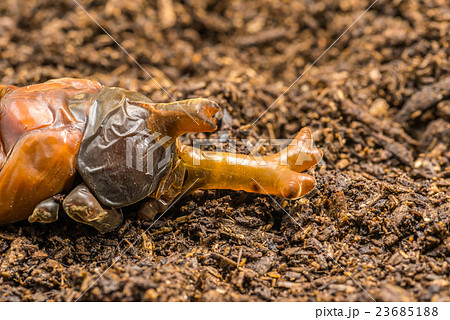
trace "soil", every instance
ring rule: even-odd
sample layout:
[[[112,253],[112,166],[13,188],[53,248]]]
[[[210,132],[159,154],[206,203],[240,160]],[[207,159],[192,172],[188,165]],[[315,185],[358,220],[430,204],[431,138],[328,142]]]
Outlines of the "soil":
[[[202,96],[217,101],[223,109],[217,119],[221,131],[208,135],[214,139],[223,135],[238,139],[239,151],[247,152],[242,139],[292,138],[305,125],[312,129],[316,144],[324,153],[323,162],[312,171],[318,182],[316,190],[299,200],[287,202],[266,196],[230,191],[200,191],[177,202],[170,210],[153,222],[138,219],[135,208],[128,209],[123,226],[116,232],[103,235],[64,216],[48,226],[23,222],[0,227],[0,301],[10,301],[274,301],[450,301],[450,214],[450,48],[450,8],[447,0],[379,0],[325,54],[321,55],[369,6],[373,1],[324,0],[284,1],[265,0],[231,1],[197,0],[173,1],[79,0],[80,5],[123,47],[123,51],[74,1],[8,0],[0,2],[0,84],[27,85],[65,76],[95,79],[107,86],[119,86],[144,93],[154,101],[171,102],[168,92],[175,100]],[[272,154],[276,149],[265,144],[259,154]],[[272,104],[293,82],[297,81],[276,103]],[[184,142],[206,134],[184,136]],[[253,125],[252,124],[270,105],[270,109]]]

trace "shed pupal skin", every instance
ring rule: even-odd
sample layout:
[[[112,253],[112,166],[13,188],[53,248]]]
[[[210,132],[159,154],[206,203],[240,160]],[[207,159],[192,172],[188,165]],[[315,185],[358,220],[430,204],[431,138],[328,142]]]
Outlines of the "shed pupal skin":
[[[74,220],[92,226],[102,233],[113,231],[121,225],[123,218],[120,208],[141,202],[139,214],[142,218],[151,219],[159,212],[165,211],[176,199],[199,189],[229,189],[272,195],[287,199],[298,199],[314,189],[315,181],[313,177],[303,172],[320,161],[322,153],[312,145],[311,131],[306,127],[301,130],[290,145],[275,155],[252,157],[247,155],[221,152],[202,151],[196,148],[181,144],[178,137],[188,132],[211,132],[217,129],[213,116],[220,110],[216,103],[207,99],[192,99],[170,103],[155,103],[141,94],[120,88],[104,87],[95,81],[79,79],[63,78],[25,87],[0,86],[0,225],[26,219],[32,222],[50,223],[57,220],[61,208]],[[128,165],[128,141],[131,137],[136,140],[130,147],[142,163],[151,151],[157,153],[156,161],[150,163],[151,175]],[[145,150],[136,150],[143,145]]]

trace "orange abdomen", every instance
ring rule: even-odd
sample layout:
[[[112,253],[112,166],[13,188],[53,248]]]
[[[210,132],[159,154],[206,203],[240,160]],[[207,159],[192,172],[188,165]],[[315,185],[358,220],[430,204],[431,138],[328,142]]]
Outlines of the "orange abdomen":
[[[70,102],[80,96],[87,96],[94,95],[101,90],[101,85],[94,81],[63,78],[36,85],[18,88],[11,86],[0,86],[0,225],[21,220],[27,218],[38,203],[60,192],[75,173],[75,161],[81,139],[83,135],[84,123],[80,118],[73,114],[69,106]],[[89,109],[89,101],[86,99],[85,112]]]
[[[46,127],[59,127],[77,122],[77,120],[68,108],[68,103],[75,97],[79,95],[91,95],[100,91],[101,87],[99,83],[94,81],[64,78],[62,79],[52,80],[42,84],[33,85],[19,88],[13,87],[8,91],[4,95],[0,102],[0,125],[1,139],[4,147],[7,153],[22,136],[28,132]]]

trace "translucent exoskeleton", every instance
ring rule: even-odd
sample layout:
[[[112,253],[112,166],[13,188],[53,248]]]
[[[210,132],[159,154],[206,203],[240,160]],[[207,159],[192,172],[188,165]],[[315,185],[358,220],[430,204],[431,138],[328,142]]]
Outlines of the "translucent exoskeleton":
[[[197,189],[229,189],[273,195],[288,199],[298,199],[314,189],[315,181],[313,177],[302,172],[318,163],[323,155],[313,145],[309,128],[303,128],[289,145],[278,153],[270,156],[260,156],[255,160],[243,154],[203,151],[197,148],[181,144],[177,137],[188,132],[210,132],[217,129],[213,116],[220,110],[215,102],[205,99],[193,99],[169,103],[155,103],[140,93],[112,87],[103,87],[97,81],[63,78],[25,87],[0,86],[0,225],[26,219],[32,222],[50,223],[57,220],[61,209],[76,221],[90,225],[103,233],[115,230],[123,221],[121,208],[137,203],[141,203],[140,216],[146,219],[153,219],[157,213],[166,210],[177,197],[186,195]]]

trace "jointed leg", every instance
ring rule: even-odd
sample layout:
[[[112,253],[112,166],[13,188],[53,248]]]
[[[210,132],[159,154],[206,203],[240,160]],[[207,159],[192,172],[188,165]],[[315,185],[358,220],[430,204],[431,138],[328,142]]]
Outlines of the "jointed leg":
[[[54,197],[52,197],[46,200],[45,200],[38,204],[34,210],[32,215],[27,220],[31,223],[37,222],[42,223],[49,223],[57,221],[58,219],[59,210],[61,203],[57,201]]]
[[[63,203],[64,211],[75,221],[89,225],[93,227],[102,233],[113,231],[119,227],[123,221],[123,217],[122,213],[113,208],[109,209],[104,209],[87,187],[86,185],[80,184],[66,197]]]
[[[186,169],[181,160],[178,160],[175,164],[170,174],[166,178],[166,180],[162,181],[157,191],[146,201],[142,204],[138,212],[140,218],[148,220],[153,220],[158,213],[163,212],[167,209],[177,196],[183,195],[183,182],[185,177],[185,173]]]
[[[144,202],[139,209],[138,213],[140,218],[151,221],[155,218],[157,214],[166,211],[167,209],[170,205],[172,201],[167,201],[163,199],[153,199],[151,198]]]

